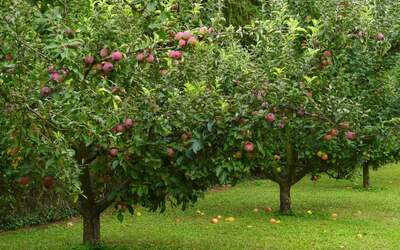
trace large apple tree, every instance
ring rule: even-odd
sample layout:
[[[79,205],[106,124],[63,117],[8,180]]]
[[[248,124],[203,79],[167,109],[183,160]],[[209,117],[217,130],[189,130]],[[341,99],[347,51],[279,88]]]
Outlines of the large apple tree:
[[[7,161],[5,172],[7,177],[22,186],[32,185],[45,189],[55,189],[76,204],[83,218],[83,242],[96,245],[100,239],[100,214],[111,206],[116,208],[119,220],[125,210],[133,212],[135,204],[154,210],[165,210],[167,201],[184,208],[191,202],[195,202],[201,193],[222,180],[237,179],[247,168],[243,166],[216,172],[215,142],[223,141],[226,121],[230,118],[223,93],[228,77],[241,69],[250,58],[235,42],[228,43],[233,32],[218,25],[217,19],[207,19],[209,26],[215,24],[215,28],[206,27],[199,16],[198,7],[186,5],[186,9],[178,9],[175,3],[152,1],[133,2],[129,1],[70,1],[63,3],[48,1],[6,1],[1,3],[1,56],[0,81],[1,131],[2,161]]]

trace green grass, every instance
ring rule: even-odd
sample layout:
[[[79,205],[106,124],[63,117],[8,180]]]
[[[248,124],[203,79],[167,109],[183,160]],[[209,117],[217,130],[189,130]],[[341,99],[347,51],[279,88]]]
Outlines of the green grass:
[[[193,207],[183,212],[178,209],[169,209],[164,214],[150,213],[140,209],[141,216],[127,216],[121,225],[110,213],[102,216],[102,237],[108,249],[400,249],[400,166],[391,166],[372,173],[373,188],[367,191],[359,187],[360,179],[349,181],[337,181],[324,177],[315,184],[307,178],[293,188],[292,195],[294,212],[294,216],[282,216],[275,212],[266,213],[261,209],[270,205],[276,212],[278,203],[278,187],[270,181],[245,182],[228,190],[209,193]],[[78,219],[72,228],[66,227],[67,221],[45,226],[0,233],[0,249],[85,249],[80,245],[82,225]],[[235,221],[230,223],[223,220],[218,224],[211,224],[210,219],[217,215],[235,217]],[[273,225],[268,222],[271,217],[282,220],[280,224]],[[332,213],[338,213],[338,220],[331,219]],[[197,215],[197,210],[204,212],[205,216]],[[259,212],[252,211],[255,207],[260,208]],[[176,218],[180,218],[181,222],[176,224]],[[307,214],[310,209],[313,214]]]

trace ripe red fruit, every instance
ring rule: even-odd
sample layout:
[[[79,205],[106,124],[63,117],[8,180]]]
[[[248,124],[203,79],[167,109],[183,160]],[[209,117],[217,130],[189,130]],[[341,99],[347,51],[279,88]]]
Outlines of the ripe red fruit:
[[[179,41],[178,47],[179,46],[181,48],[185,47],[186,43],[186,40],[182,39],[180,40]]]
[[[43,179],[43,186],[47,189],[51,189],[53,187],[54,183],[54,178],[51,176],[45,176]]]
[[[123,54],[121,52],[117,51],[113,52],[111,56],[113,61],[116,61],[117,62],[123,59]]]
[[[113,64],[109,62],[105,62],[102,66],[102,70],[104,73],[108,73],[112,71],[113,69]]]
[[[132,128],[134,123],[133,119],[129,118],[126,118],[124,121],[124,125],[126,129],[128,129]]]
[[[187,40],[192,37],[192,34],[188,31],[186,31],[182,33],[182,37],[180,38]]]
[[[332,135],[330,134],[326,134],[325,136],[324,134],[323,140],[328,141],[330,141],[332,139]]]
[[[383,33],[378,33],[376,37],[376,40],[379,41],[384,41],[385,39],[385,37]]]
[[[254,144],[251,142],[246,142],[244,145],[244,150],[247,152],[253,152],[254,150]]]
[[[51,93],[51,88],[47,86],[45,86],[41,89],[40,94],[41,96],[46,97],[50,95]]]
[[[117,156],[119,152],[117,148],[111,148],[109,152],[110,156],[115,157]]]
[[[299,109],[297,113],[299,117],[304,117],[305,115],[305,111],[302,107],[301,109]]]
[[[19,177],[18,184],[23,186],[28,185],[31,181],[30,177],[26,176],[22,176],[20,179]]]
[[[323,154],[321,158],[322,158],[322,160],[326,161],[330,158],[329,157],[326,153],[324,154]]]
[[[347,131],[346,134],[346,138],[349,140],[355,140],[357,136],[355,132],[349,131]]]
[[[107,57],[109,54],[109,52],[107,48],[102,48],[100,51],[100,56],[103,57]]]
[[[198,43],[198,40],[194,37],[193,36],[189,38],[187,42],[189,45],[194,46]]]
[[[337,136],[339,132],[337,129],[333,128],[333,130],[332,128],[330,132],[329,132],[332,137]]]
[[[323,66],[328,66],[332,64],[332,62],[328,60],[323,60],[322,62]]]
[[[143,62],[145,59],[146,58],[144,53],[142,52],[140,53],[138,53],[136,57],[136,60],[140,62]]]
[[[176,153],[174,149],[172,148],[168,148],[166,154],[167,152],[168,157],[172,157],[170,158],[174,157]]]
[[[13,56],[10,54],[6,54],[5,56],[5,60],[8,61],[12,61],[13,60]]]
[[[183,52],[179,51],[171,50],[173,51],[169,51],[168,54],[169,57],[175,59],[180,59],[182,57],[182,53]]]
[[[146,59],[147,62],[149,63],[153,63],[155,60],[155,56],[153,54],[149,54]]]
[[[124,132],[125,130],[125,126],[122,124],[118,124],[115,129],[117,133],[118,132]]]
[[[50,76],[50,78],[52,81],[59,82],[61,81],[61,75],[57,72],[52,72]]]
[[[323,55],[326,57],[331,57],[332,56],[332,52],[329,50],[325,50],[327,51],[324,51]]]
[[[93,64],[94,62],[94,57],[92,56],[86,56],[84,59],[84,61],[85,65],[89,66]]]
[[[275,115],[273,113],[269,113],[265,116],[265,120],[269,122],[274,122],[275,120]]]
[[[200,27],[199,30],[199,34],[203,36],[207,34],[208,32],[208,31],[207,27]]]
[[[343,122],[339,123],[340,128],[343,129],[348,129],[349,127],[349,123],[347,122]]]
[[[181,32],[178,32],[175,36],[175,40],[179,40],[178,41],[182,39],[183,38],[183,34],[185,33]]]

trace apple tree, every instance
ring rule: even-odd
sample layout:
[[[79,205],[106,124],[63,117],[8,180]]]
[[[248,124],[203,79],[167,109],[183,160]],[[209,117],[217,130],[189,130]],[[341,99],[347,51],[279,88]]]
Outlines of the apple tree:
[[[393,161],[399,151],[397,144],[398,132],[394,131],[390,122],[395,116],[393,105],[388,105],[399,96],[393,81],[384,81],[383,75],[395,65],[395,59],[398,54],[398,34],[389,29],[399,24],[395,12],[399,5],[389,2],[382,3],[359,1],[346,2],[342,1],[314,1],[313,10],[321,12],[319,16],[302,15],[284,1],[275,1],[262,18],[255,20],[244,28],[244,32],[255,40],[248,47],[253,64],[251,77],[244,75],[237,79],[230,105],[231,112],[236,114],[226,137],[225,146],[220,152],[221,158],[228,159],[220,168],[230,168],[234,165],[247,164],[255,175],[267,178],[279,184],[280,190],[280,212],[289,213],[291,206],[290,188],[309,173],[315,181],[320,173],[325,173],[335,178],[346,178],[352,175],[357,166],[371,164],[377,167],[387,162]],[[378,10],[391,14],[385,17],[385,22],[380,18]]]
[[[216,142],[223,142],[226,121],[230,119],[224,90],[226,81],[237,71],[243,71],[250,58],[236,43],[227,43],[234,32],[214,24],[219,31],[204,25],[195,6],[190,6],[191,19],[183,20],[177,13],[175,4],[155,1],[142,1],[136,4],[125,1],[70,1],[45,8],[49,1],[6,1],[1,3],[1,52],[0,105],[3,111],[0,118],[2,155],[0,159],[11,163],[5,166],[7,178],[22,186],[32,185],[38,188],[57,190],[72,202],[76,202],[83,219],[83,242],[96,245],[100,239],[100,214],[108,208],[115,207],[118,219],[122,219],[125,209],[133,214],[135,204],[154,210],[165,210],[167,201],[184,208],[190,203],[196,201],[203,191],[222,180],[238,179],[248,167],[240,166],[222,171],[215,166],[220,162],[214,157]],[[207,19],[209,26],[216,20]]]

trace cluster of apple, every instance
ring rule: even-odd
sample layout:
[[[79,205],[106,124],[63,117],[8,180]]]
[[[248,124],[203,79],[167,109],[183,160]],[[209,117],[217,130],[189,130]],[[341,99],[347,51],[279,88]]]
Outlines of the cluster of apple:
[[[339,122],[339,127],[343,130],[349,130],[345,132],[346,138],[349,140],[355,140],[357,137],[357,133],[347,129],[349,129],[349,123],[347,122],[341,122],[340,124]],[[325,141],[329,141],[331,140],[339,134],[339,130],[335,128],[332,128],[328,133],[323,136],[323,138]]]
[[[152,63],[155,61],[155,55],[149,51],[145,51],[138,53],[136,56],[136,60],[141,63],[143,62]]]
[[[117,133],[122,133],[132,128],[134,124],[134,120],[130,118],[125,118],[124,122],[116,125],[112,128],[112,132]],[[109,150],[109,152],[110,156],[115,157],[118,155],[119,151],[117,148],[114,147]]]
[[[52,176],[45,176],[43,179],[43,186],[48,190],[52,188],[54,184],[54,177]],[[29,185],[31,182],[31,178],[28,176],[21,176],[23,177],[19,178],[18,183],[19,185],[24,186]]]
[[[325,50],[323,53],[323,57],[321,59],[322,66],[324,67],[328,66],[332,64],[331,58],[332,56],[332,52],[329,50]]]
[[[119,50],[113,51],[110,56],[110,54],[108,49],[106,48],[102,48],[99,53],[102,59],[102,62],[94,66],[95,69],[104,73],[105,74],[111,73],[114,67],[113,62],[118,62],[122,60],[124,56],[123,56],[122,52],[118,51]],[[85,65],[89,67],[92,66],[95,61],[95,60],[94,56],[89,55],[84,58],[84,61]]]
[[[49,78],[51,82],[58,83],[62,83],[67,76],[69,72],[69,70],[65,68],[64,67],[58,70],[56,68],[54,65],[52,65],[48,67]],[[40,92],[40,94],[42,97],[46,97],[50,95],[52,92],[52,88],[48,86],[43,86]]]

